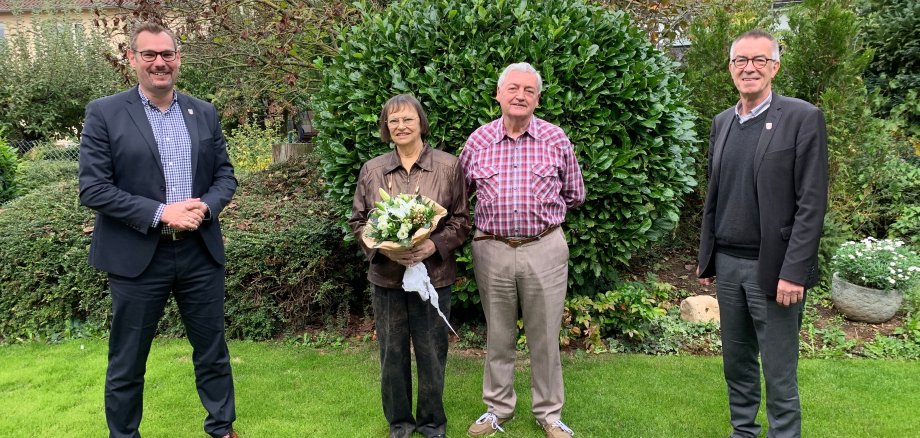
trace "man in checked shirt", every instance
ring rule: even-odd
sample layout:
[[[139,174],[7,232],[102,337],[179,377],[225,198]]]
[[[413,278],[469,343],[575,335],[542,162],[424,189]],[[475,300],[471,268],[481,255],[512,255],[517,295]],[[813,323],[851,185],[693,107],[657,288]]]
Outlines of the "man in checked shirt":
[[[568,247],[560,226],[568,209],[584,203],[585,191],[582,176],[572,145],[562,129],[533,115],[543,86],[541,76],[528,62],[508,65],[498,79],[496,97],[502,109],[502,117],[479,128],[470,135],[460,156],[470,194],[476,192],[474,223],[476,229],[472,245],[475,275],[487,323],[487,353],[483,382],[483,399],[487,411],[469,427],[468,434],[474,437],[494,435],[514,415],[516,399],[513,383],[517,333],[518,308],[521,308],[531,359],[532,413],[549,438],[569,438],[575,433],[561,421],[564,393],[559,347],[559,333],[567,285]]]
[[[79,169],[80,203],[97,211],[88,260],[93,266],[108,273],[113,311],[105,386],[105,412],[111,438],[139,438],[147,357],[160,318],[170,295],[175,297],[193,352],[192,357],[199,397],[208,414],[204,421],[204,431],[213,437],[234,438],[235,401],[230,359],[224,333],[224,249],[218,217],[238,187],[214,105],[175,91],[174,87],[182,59],[174,33],[151,22],[138,24],[133,30],[126,56],[138,78],[138,87],[88,103],[81,139]],[[169,407],[162,406],[158,409],[169,412]]]

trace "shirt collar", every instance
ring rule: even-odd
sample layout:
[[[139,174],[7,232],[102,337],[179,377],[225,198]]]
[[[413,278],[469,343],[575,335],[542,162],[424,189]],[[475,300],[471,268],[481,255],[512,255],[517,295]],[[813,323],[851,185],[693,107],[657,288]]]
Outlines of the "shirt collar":
[[[143,92],[138,85],[137,89],[141,100],[143,105],[152,107],[156,108],[156,105],[151,105],[150,100]],[[171,105],[170,103],[170,108],[177,103],[178,99],[178,93],[173,90],[173,97]]]
[[[417,166],[426,171],[431,171],[433,167],[433,156],[430,145],[424,142],[420,155],[413,166]],[[390,153],[390,157],[384,169],[384,174],[388,174],[402,167],[402,163],[399,157],[397,150],[394,150]]]
[[[528,126],[522,134],[527,134],[536,139],[540,138],[542,134],[538,120],[536,116],[532,115],[531,116]],[[495,137],[493,139],[493,144],[496,144],[503,140],[507,135],[507,131],[504,124],[504,115],[498,121],[499,126],[495,133]]]
[[[752,109],[750,113],[746,115],[742,116],[740,113],[741,107],[741,101],[739,100],[735,107],[735,113],[739,120],[741,124],[758,116],[768,109],[772,101],[773,92],[771,92],[765,100],[761,103]]]

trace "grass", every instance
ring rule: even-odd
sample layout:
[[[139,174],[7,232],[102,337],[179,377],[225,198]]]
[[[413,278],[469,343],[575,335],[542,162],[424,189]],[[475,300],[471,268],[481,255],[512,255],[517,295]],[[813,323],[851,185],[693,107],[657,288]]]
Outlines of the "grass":
[[[388,431],[380,406],[378,361],[374,342],[347,349],[314,350],[281,343],[232,342],[230,346],[233,361],[237,399],[237,427],[244,437],[386,437]],[[723,437],[729,435],[727,404],[719,357],[611,355],[593,356],[578,353],[563,358],[567,401],[563,419],[581,437]],[[0,346],[0,437],[36,437],[40,436],[97,437],[106,435],[102,399],[107,345],[103,340],[80,340],[56,345],[28,344]],[[800,371],[805,437],[920,437],[920,418],[917,414],[920,389],[920,361],[846,360],[802,360]],[[195,391],[189,347],[184,340],[156,340],[148,365],[144,419],[140,428],[145,437],[204,437],[201,426],[204,415]],[[480,398],[483,357],[451,353],[448,363],[445,402],[449,420],[448,437],[464,437],[467,425],[484,410]],[[530,414],[529,368],[519,365],[516,386],[519,398],[517,416],[499,438],[542,437]]]

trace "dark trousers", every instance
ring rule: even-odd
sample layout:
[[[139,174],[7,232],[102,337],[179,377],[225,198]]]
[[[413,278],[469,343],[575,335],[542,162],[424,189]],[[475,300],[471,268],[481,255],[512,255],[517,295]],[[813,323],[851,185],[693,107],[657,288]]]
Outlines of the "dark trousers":
[[[212,259],[197,235],[181,241],[160,243],[149,267],[137,278],[128,278],[110,274],[109,280],[112,297],[113,318],[109,342],[108,366],[105,387],[105,411],[111,438],[140,437],[138,429],[142,418],[144,381],[147,359],[159,320],[162,316],[170,293],[175,297],[193,352],[193,361],[199,397],[208,414],[204,423],[205,432],[216,438],[228,433],[235,418],[235,401],[229,354],[224,335],[224,268]]]
[[[752,438],[758,436],[762,427],[755,421],[761,400],[761,363],[766,387],[767,416],[769,424],[767,436],[771,438],[797,438],[801,436],[801,413],[797,379],[799,332],[802,322],[803,302],[784,308],[772,298],[768,298],[758,285],[756,279],[757,260],[743,259],[721,253],[716,253],[717,292],[720,311],[724,374],[727,383],[733,438]]]
[[[380,350],[381,372],[381,390],[384,415],[390,426],[391,436],[409,437],[414,430],[427,437],[446,432],[446,417],[443,405],[444,379],[448,345],[448,331],[447,327],[431,304],[422,300],[416,292],[408,293],[401,289],[384,288],[375,285],[373,301],[377,334]],[[418,377],[418,405],[415,419],[412,410],[413,405],[410,340],[415,353]],[[439,307],[448,319],[450,314],[450,287],[436,288],[439,298]]]

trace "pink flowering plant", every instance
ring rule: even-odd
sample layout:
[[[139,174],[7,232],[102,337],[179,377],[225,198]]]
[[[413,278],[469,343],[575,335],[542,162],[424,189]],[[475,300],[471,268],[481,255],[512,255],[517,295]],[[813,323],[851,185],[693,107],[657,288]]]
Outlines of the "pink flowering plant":
[[[832,259],[832,265],[837,274],[845,280],[851,283],[875,289],[907,291],[920,283],[920,255],[913,251],[900,240],[878,239],[868,237],[860,241],[848,241],[842,244]]]

